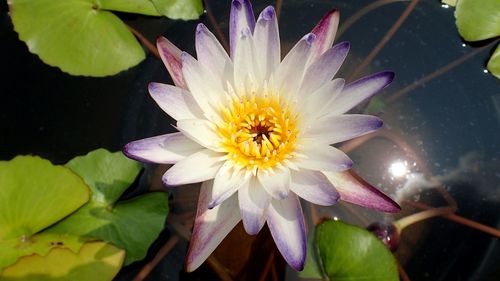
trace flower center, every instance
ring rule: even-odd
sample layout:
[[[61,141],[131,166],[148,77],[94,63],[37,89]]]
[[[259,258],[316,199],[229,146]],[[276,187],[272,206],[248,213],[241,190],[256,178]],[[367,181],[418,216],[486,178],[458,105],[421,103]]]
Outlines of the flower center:
[[[291,109],[277,97],[268,97],[270,96],[259,97],[252,95],[233,99],[228,107],[220,108],[223,117],[223,121],[218,127],[218,134],[223,138],[222,145],[224,149],[228,154],[228,159],[234,162],[235,166],[256,172],[259,169],[265,169],[272,168],[284,162],[293,157],[294,153],[297,134],[297,116],[292,114]]]

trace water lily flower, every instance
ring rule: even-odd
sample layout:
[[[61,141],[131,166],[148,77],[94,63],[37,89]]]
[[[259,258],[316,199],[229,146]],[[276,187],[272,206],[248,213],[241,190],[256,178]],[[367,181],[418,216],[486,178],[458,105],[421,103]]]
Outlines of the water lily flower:
[[[279,250],[290,266],[297,270],[303,270],[306,253],[306,230],[299,197],[318,205],[333,205],[340,199],[363,206],[387,212],[394,212],[400,209],[394,201],[370,185],[349,172],[353,162],[345,153],[330,145],[372,132],[382,126],[382,120],[374,116],[345,113],[385,87],[392,81],[394,74],[388,71],[377,73],[346,85],[344,79],[334,77],[347,55],[350,43],[342,42],[332,47],[339,20],[339,12],[333,11],[324,16],[314,29],[299,40],[281,61],[279,33],[275,11],[272,6],[265,8],[256,21],[249,0],[233,0],[230,15],[230,51],[228,55],[215,36],[201,23],[196,30],[196,59],[176,47],[165,38],[158,39],[157,46],[164,62],[176,86],[154,83],[149,84],[149,92],[160,107],[177,121],[175,126],[179,132],[131,142],[123,149],[127,156],[137,160],[157,163],[174,164],[162,177],[164,184],[170,186],[202,182],[194,226],[186,261],[186,270],[193,271],[202,263],[240,220],[248,234],[257,234],[266,223]]]

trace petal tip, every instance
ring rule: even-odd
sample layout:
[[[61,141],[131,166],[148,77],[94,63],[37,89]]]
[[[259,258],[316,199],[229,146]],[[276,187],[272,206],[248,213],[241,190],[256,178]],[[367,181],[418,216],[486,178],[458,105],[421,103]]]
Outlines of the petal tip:
[[[275,10],[273,6],[267,6],[262,12],[262,18],[265,20],[269,21],[274,19],[275,15]]]
[[[309,45],[312,45],[316,39],[316,35],[314,33],[310,33],[306,35],[305,34],[304,38]]]
[[[196,28],[196,33],[197,35],[207,30],[207,28],[203,23],[199,23]]]

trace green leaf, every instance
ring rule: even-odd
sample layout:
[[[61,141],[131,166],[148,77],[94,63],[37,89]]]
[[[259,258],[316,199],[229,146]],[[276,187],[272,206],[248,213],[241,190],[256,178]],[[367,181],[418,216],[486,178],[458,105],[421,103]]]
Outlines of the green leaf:
[[[386,281],[399,281],[397,266],[395,260],[391,253],[380,240],[367,230],[338,221],[326,221],[317,227],[316,232],[316,242],[318,253],[326,274],[330,280],[340,281],[355,280]]]
[[[0,241],[0,265],[0,271],[5,267],[15,263],[20,257],[36,254],[41,256],[45,256],[54,248],[65,248],[69,249],[75,253],[79,251],[84,242],[80,237],[67,235],[47,233],[42,233],[21,239],[13,239],[2,241]]]
[[[15,264],[5,269],[0,275],[0,279],[4,281],[12,281],[16,280],[31,281],[64,281],[68,280],[89,281],[108,281],[113,279],[119,271],[122,265],[125,254],[124,251],[106,243],[102,242],[90,242],[83,245],[77,254],[72,251],[64,248],[56,248],[52,250],[45,256],[36,255],[26,256],[22,258]]]
[[[30,236],[60,220],[80,207],[89,200],[89,189],[82,179],[66,167],[52,165],[48,160],[32,156],[19,156],[10,161],[0,161],[0,240],[17,239],[26,238]]]
[[[121,152],[111,153],[103,149],[99,149],[84,156],[73,159],[66,165],[82,176],[92,189],[93,193],[91,200],[75,213],[48,230],[50,232],[94,237],[111,243],[127,251],[126,264],[144,258],[151,243],[155,240],[162,229],[168,212],[167,194],[159,192],[145,194],[126,201],[116,203],[116,201],[138,174],[140,170],[140,166],[137,162],[127,159]]]
[[[66,166],[82,177],[92,190],[92,201],[102,204],[107,207],[115,203],[121,195],[134,181],[142,169],[141,164],[136,161],[131,160],[124,156],[122,152],[118,152],[112,153],[104,149],[97,149],[83,156],[76,157],[68,162]]]
[[[42,61],[52,66],[58,67],[63,71],[75,75],[94,76],[98,77],[112,75],[136,65],[145,58],[144,50],[123,22],[115,15],[99,6],[100,1],[86,0],[66,0],[62,1],[46,0],[8,0],[9,8],[15,30],[19,33],[19,38],[26,43],[31,52],[38,55]]]
[[[496,49],[492,55],[487,65],[487,69],[495,76],[500,79],[500,45],[498,45]]]
[[[498,36],[500,35],[500,0],[460,0],[457,4],[455,14],[456,22],[459,32],[464,39],[468,41],[475,41],[482,40]]]
[[[179,19],[188,20],[197,19],[203,14],[204,10],[202,0],[150,0],[155,6],[158,11],[162,14],[172,19]]]

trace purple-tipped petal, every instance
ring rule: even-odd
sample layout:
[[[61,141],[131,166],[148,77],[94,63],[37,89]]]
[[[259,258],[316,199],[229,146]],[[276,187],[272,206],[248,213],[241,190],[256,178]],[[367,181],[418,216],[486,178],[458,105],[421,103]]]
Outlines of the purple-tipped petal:
[[[328,172],[323,172],[332,183],[340,194],[341,200],[369,208],[390,213],[401,211],[401,207],[389,197],[350,171],[338,172],[340,173]]]
[[[196,41],[195,41],[197,57],[201,64],[210,66],[211,70],[216,72],[221,78],[227,70],[229,72],[228,68],[232,70],[232,65],[230,59],[228,55],[222,46],[213,34],[208,29],[204,24],[200,23],[197,27],[196,32]]]
[[[306,99],[315,91],[332,79],[340,68],[348,53],[350,45],[349,42],[342,42],[329,49],[310,65],[306,71],[303,82],[301,86],[300,92],[303,98]]]
[[[248,234],[253,235],[257,234],[262,228],[266,220],[266,211],[270,203],[271,198],[259,182],[253,178],[241,186],[238,192],[238,198],[241,216],[245,230]]]
[[[273,197],[277,199],[282,199],[286,198],[289,194],[290,176],[290,170],[287,168],[276,168],[271,171],[259,170],[257,174],[258,179],[260,183],[267,192]]]
[[[290,189],[301,198],[318,205],[327,206],[333,205],[339,200],[340,196],[332,184],[322,172],[302,169],[298,171],[291,171],[291,182]]]
[[[304,157],[298,158],[295,163],[297,166],[305,169],[319,171],[343,171],[351,168],[353,163],[351,159],[342,151],[327,144],[323,143],[317,143],[313,146],[309,145],[308,144],[307,149],[299,151]],[[310,143],[314,143],[314,140],[310,140]]]
[[[175,86],[151,82],[148,87],[149,93],[162,110],[166,112],[170,116],[176,120],[185,119],[196,119],[203,118],[203,112],[189,92],[181,88]]]
[[[182,70],[182,65],[180,56],[181,56],[182,51],[179,49],[172,43],[164,37],[161,36],[157,38],[157,48],[161,58],[175,85],[181,88],[187,89],[187,87],[184,80]]]
[[[264,79],[268,80],[270,75],[278,66],[280,62],[280,40],[277,20],[274,8],[271,6],[267,6],[261,13],[257,21],[254,33],[254,41],[256,48],[256,57],[259,63]]]
[[[238,209],[238,200],[236,194],[226,200],[220,205],[212,209],[208,209],[208,204],[211,198],[212,190],[212,181],[202,183],[200,191],[197,209],[197,213],[186,259],[186,271],[191,272],[198,268],[208,257],[225,237],[236,225],[240,221],[240,217]]]
[[[345,86],[342,92],[338,96],[335,101],[335,105],[332,109],[329,114],[334,115],[342,114],[348,111],[360,103],[369,98],[386,87],[393,81],[394,77],[394,72],[388,71],[384,71],[368,76],[364,77]]]
[[[289,265],[296,270],[299,271],[303,270],[306,254],[306,240],[304,220],[301,206],[297,196],[294,194],[290,194],[286,199],[278,200],[273,199],[268,209],[267,223],[269,227],[272,236],[280,252]]]
[[[316,59],[328,49],[332,46],[337,30],[339,22],[340,15],[338,10],[332,10],[325,15],[318,23],[311,32],[317,36],[312,59]]]
[[[173,164],[203,149],[199,144],[190,140],[181,133],[172,133],[174,134],[169,134],[157,136],[135,141],[128,143],[124,148],[123,152],[128,157],[139,161],[163,164]]]
[[[303,77],[306,66],[309,62],[311,51],[315,38],[315,34],[307,34],[298,41],[285,57],[276,70],[273,75],[274,81],[274,86],[281,95],[297,96],[299,87],[302,82]]]
[[[174,165],[163,175],[162,180],[165,185],[180,185],[201,182],[208,180],[213,179],[222,165],[221,158],[221,154],[212,151],[207,149],[203,149],[179,161]]]
[[[214,179],[212,194],[212,198],[209,204],[208,203],[208,208],[213,208],[221,203],[235,193],[248,179],[244,179],[244,173],[241,171],[236,171],[233,169],[233,165],[230,161],[226,161],[219,170],[216,175]]]
[[[249,0],[233,0],[231,7],[229,25],[230,49],[231,58],[234,58],[234,52],[242,30],[248,27],[253,34],[255,26],[255,17],[253,11],[252,6]]]
[[[383,121],[377,117],[368,115],[350,114],[348,115],[337,115],[321,117],[311,128],[307,130],[307,137],[314,139],[322,143],[332,144],[348,140],[375,131],[383,125]]]

